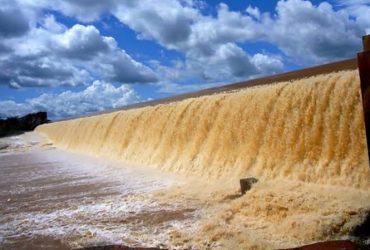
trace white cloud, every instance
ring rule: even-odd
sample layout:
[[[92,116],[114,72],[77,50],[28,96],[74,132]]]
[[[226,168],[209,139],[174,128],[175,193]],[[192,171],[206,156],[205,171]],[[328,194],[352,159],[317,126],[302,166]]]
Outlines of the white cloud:
[[[165,0],[159,4],[149,1],[138,1],[133,4],[125,1],[120,3],[113,13],[122,22],[137,32],[141,38],[153,39],[168,48],[177,50],[186,54],[186,59],[193,62],[200,58],[200,61],[215,57],[225,44],[232,44],[236,47],[237,43],[262,41],[271,43],[276,46],[290,59],[298,64],[305,65],[330,61],[353,57],[360,47],[361,36],[369,30],[369,6],[365,5],[366,1],[351,1],[357,6],[335,11],[330,3],[324,2],[316,6],[309,1],[299,0],[278,1],[275,13],[261,13],[257,7],[248,6],[245,12],[231,11],[226,4],[220,4],[216,16],[206,16],[201,14],[200,10],[191,5],[186,5],[174,0]],[[240,72],[229,64],[229,76],[236,76],[234,72]],[[245,72],[252,71],[248,67]],[[244,53],[247,58],[248,53]]]
[[[160,2],[165,6],[156,6],[152,1],[141,1],[127,7],[127,2],[122,3],[113,12],[122,23],[126,24],[138,33],[141,39],[152,39],[166,47],[184,53],[185,59],[184,63],[177,62],[169,67],[157,64],[154,68],[160,77],[161,91],[181,90],[178,85],[162,79],[170,79],[178,82],[193,81],[196,77],[200,81],[232,81],[281,72],[284,68],[283,58],[304,66],[353,57],[361,48],[361,36],[365,34],[370,26],[368,22],[370,15],[365,1],[357,1],[354,6],[334,10],[333,6],[326,2],[316,5],[304,0],[287,0],[278,2],[275,13],[262,13],[257,7],[248,6],[244,12],[238,11],[231,11],[226,4],[220,4],[216,16],[202,15],[200,10],[191,5],[183,5],[177,1],[168,0]],[[238,45],[245,42],[266,42],[278,47],[285,57],[261,51],[250,55]],[[175,28],[169,25],[176,23],[178,35],[182,39],[168,39],[168,32],[172,33]],[[162,27],[170,27],[163,31]],[[167,7],[172,10],[167,12]]]
[[[52,15],[48,15],[41,19],[40,23],[43,28],[44,26],[44,29],[52,33],[62,33],[66,31],[67,29],[63,24],[59,23],[56,21],[54,16]]]
[[[120,21],[139,33],[139,37],[149,39],[154,39],[167,48],[172,48],[176,49],[180,47],[182,43],[187,41],[191,31],[191,24],[198,18],[199,14],[198,10],[195,9],[184,2],[173,0],[154,1],[144,0],[142,1],[123,1],[119,3],[113,13]]]
[[[258,71],[259,72],[263,75],[267,74],[271,74],[278,73],[282,71],[284,66],[282,62],[281,58],[274,56],[269,56],[264,54],[258,53],[251,58],[251,62],[257,67]]]
[[[364,29],[360,25],[350,18],[345,11],[335,11],[329,3],[324,2],[315,7],[310,1],[294,0],[279,1],[276,8],[276,16],[262,21],[263,28],[266,32],[267,40],[276,45],[288,56],[293,59],[296,63],[305,65],[312,63],[319,63],[353,57],[360,47],[361,41],[361,37],[364,33]]]
[[[113,13],[121,21],[136,31],[141,39],[153,39],[169,49],[174,49],[185,54],[186,59],[184,65],[181,69],[184,73],[178,73],[179,67],[173,68],[171,73],[168,75],[182,75],[189,79],[195,76],[199,77],[199,81],[211,81],[236,80],[243,77],[246,78],[254,77],[263,73],[269,73],[263,67],[266,64],[253,65],[252,57],[237,45],[236,42],[248,39],[254,39],[258,34],[256,24],[250,16],[237,12],[231,12],[224,3],[219,6],[217,17],[207,16],[202,15],[193,5],[173,0],[167,0],[155,4],[150,1],[124,2],[119,5]],[[282,70],[281,63],[275,68],[270,73],[277,72]],[[275,65],[277,64],[270,64],[269,69]],[[168,67],[167,72],[171,71]]]
[[[77,24],[63,33],[55,36],[53,40],[55,41],[56,47],[61,56],[78,59],[85,60],[90,60],[97,56],[100,53],[107,53],[109,49],[116,49],[116,44],[114,38],[101,36],[99,31],[95,27],[90,25],[88,26]]]
[[[143,64],[136,61],[123,50],[119,48],[114,38],[110,37],[102,36],[99,31],[92,25],[84,25],[76,24],[69,29],[61,24],[56,22],[53,16],[48,16],[40,21],[40,27],[34,27],[24,36],[11,39],[6,39],[2,41],[3,45],[11,50],[7,53],[0,54],[0,66],[2,70],[0,73],[0,84],[10,84],[14,82],[19,86],[23,87],[32,86],[52,86],[67,85],[74,86],[82,84],[86,84],[97,78],[104,79],[115,82],[126,83],[138,83],[155,82],[157,79],[153,71]]]
[[[355,18],[357,23],[366,30],[366,34],[370,34],[370,0],[350,0],[342,1],[344,0],[339,0],[338,2],[337,0],[339,7],[344,7],[344,11],[346,11],[350,16]]]
[[[252,16],[258,20],[260,19],[261,15],[260,10],[256,7],[252,7],[254,6],[249,5],[246,10],[247,13]]]
[[[181,69],[185,73],[179,73],[179,68],[167,68],[168,75],[184,76],[183,80],[197,75],[200,81],[214,81],[254,77],[264,74],[276,73],[282,70],[283,60],[292,61],[302,66],[336,60],[353,56],[361,47],[361,37],[369,30],[370,22],[368,11],[367,0],[338,1],[339,10],[334,10],[330,3],[324,2],[316,6],[309,1],[299,0],[281,0],[277,4],[275,13],[262,13],[257,7],[249,5],[244,11],[231,11],[226,4],[219,4],[216,16],[202,14],[204,3],[197,1],[186,1],[170,0],[156,1],[144,0],[140,1],[116,0],[101,1],[69,0],[57,0],[52,3],[44,0],[36,1],[25,0],[18,2],[32,9],[52,9],[85,22],[96,21],[103,15],[109,13],[115,16],[138,34],[139,39],[149,39],[157,42],[168,49],[176,50],[184,54],[185,60]],[[79,25],[64,31],[59,36],[57,51],[71,59],[94,60],[89,67],[81,67],[88,71],[92,68],[99,71],[105,79],[112,81],[134,81],[138,77],[143,83],[157,80],[154,74],[147,66],[133,60],[126,52],[118,48],[113,38],[103,37],[95,27]],[[284,57],[261,51],[250,54],[240,47],[240,43],[267,42],[276,46],[284,53]],[[55,25],[55,21],[46,20],[43,27],[50,32],[61,32],[62,27]],[[26,44],[22,47],[37,49],[35,45]],[[108,56],[102,57],[103,52],[108,49]]]
[[[18,103],[12,100],[7,100],[5,101],[0,101],[0,118],[10,117],[17,116],[21,116],[34,111],[30,106],[23,103]]]
[[[56,0],[49,4],[48,8],[53,8],[57,10],[62,10],[66,15],[71,16],[77,17],[79,21],[85,22],[89,22],[97,20],[102,14],[108,13],[113,10],[115,6],[117,1],[115,0],[69,0],[62,1],[60,0]]]
[[[120,0],[63,0],[52,0],[54,1],[46,0],[1,0],[3,1],[14,2],[18,2],[22,6],[33,11],[39,11],[43,9],[48,9],[58,11],[63,13],[64,15],[76,18],[78,20],[85,23],[95,21],[99,19],[103,14],[108,13],[114,9],[117,2],[122,1]]]
[[[260,52],[250,55],[237,44],[247,42],[268,42],[279,48],[289,60],[303,66],[348,58],[354,56],[361,46],[361,37],[369,29],[370,15],[366,15],[368,6],[357,1],[356,8],[335,10],[329,3],[324,2],[316,6],[309,1],[299,0],[278,1],[275,13],[261,13],[257,7],[248,6],[245,11],[231,11],[226,4],[219,4],[216,16],[204,15],[193,5],[173,0],[164,0],[158,4],[151,1],[137,1],[133,3],[128,1],[119,2],[112,13],[122,22],[136,31],[141,39],[152,39],[169,49],[174,49],[184,54],[186,60],[184,70],[188,70],[189,74],[195,74],[209,80],[236,79],[241,76],[246,78],[266,74],[276,73],[283,69],[283,58],[278,56]],[[265,62],[261,62],[261,53]]]
[[[23,102],[18,103],[13,101],[0,101],[0,117],[19,116],[32,112],[43,111],[47,111],[50,118],[55,119],[80,115],[94,112],[107,110],[138,102],[141,100],[137,93],[128,85],[123,85],[116,87],[110,83],[102,81],[94,81],[90,86],[79,92],[66,91],[59,94],[43,94],[36,98],[28,99]]]
[[[368,0],[337,1],[335,7],[326,2],[316,5],[304,0],[279,0],[273,13],[263,12],[254,6],[248,6],[242,11],[233,11],[225,4],[219,4],[214,15],[202,13],[205,4],[201,1],[189,0],[136,1],[124,0],[57,0],[53,1],[43,0],[2,0],[0,20],[6,20],[14,29],[9,30],[8,26],[0,25],[0,84],[6,83],[15,88],[27,86],[51,86],[88,84],[97,79],[115,83],[152,83],[158,80],[156,84],[158,91],[175,93],[198,89],[201,86],[211,86],[215,83],[235,81],[284,71],[284,61],[289,61],[304,66],[353,57],[357,51],[361,50],[361,36],[370,32],[370,4]],[[96,21],[106,14],[110,14],[135,31],[139,39],[151,40],[170,50],[175,50],[185,57],[175,61],[170,65],[164,65],[154,60],[147,66],[131,57],[126,51],[119,47],[114,38],[103,36],[91,22]],[[43,16],[44,10],[54,10],[86,24],[78,24],[69,28],[57,22],[52,15]],[[278,49],[274,52],[249,50],[249,45],[258,42],[267,43]],[[16,102],[8,105],[18,107]],[[53,113],[68,114],[67,111]],[[73,92],[65,95],[71,96]]]
[[[250,56],[235,43],[249,39],[255,39],[258,35],[255,20],[249,15],[244,15],[240,12],[230,12],[226,4],[219,5],[217,17],[207,16],[202,15],[200,9],[204,7],[204,3],[197,1],[189,1],[167,0],[153,2],[149,0],[133,1],[109,1],[105,4],[95,1],[88,3],[82,0],[78,1],[59,1],[52,6],[47,7],[60,11],[66,15],[71,16],[83,21],[90,20],[96,20],[99,16],[108,11],[136,32],[139,39],[145,39],[154,40],[168,49],[177,50],[185,55],[185,66],[182,70],[188,70],[187,75],[194,74],[201,76],[200,80],[222,80],[216,76],[230,80],[245,76],[249,77],[258,75],[257,68],[250,60]],[[260,15],[258,9],[250,7],[248,12],[253,12],[254,18]],[[212,66],[203,65],[206,61],[211,61]],[[88,8],[92,11],[79,11],[84,7]],[[209,69],[216,66],[215,70]],[[277,67],[274,71],[281,70]],[[225,53],[227,49],[231,53]]]
[[[89,21],[98,20],[101,15],[108,13],[115,15],[119,20],[137,32],[139,39],[152,39],[168,49],[174,49],[185,54],[187,60],[193,61],[200,57],[206,58],[211,57],[226,43],[234,43],[234,47],[241,42],[265,41],[273,44],[280,48],[289,59],[297,63],[308,64],[324,62],[348,57],[354,54],[360,46],[358,42],[360,37],[370,30],[370,22],[368,0],[361,0],[337,1],[338,10],[334,10],[329,3],[324,2],[316,6],[309,1],[299,0],[280,0],[277,4],[275,13],[262,13],[257,7],[249,5],[244,11],[231,11],[226,4],[220,4],[216,16],[202,14],[201,9],[205,4],[200,1],[186,1],[172,0],[154,1],[146,0],[136,1],[122,0],[94,1],[76,0],[58,0],[51,2],[44,0],[37,1],[23,0],[23,5],[41,8],[47,8],[59,11],[66,15],[74,17],[81,21]],[[245,53],[247,57],[254,57]],[[307,60],[301,60],[303,56]],[[232,71],[229,76],[233,76]]]
[[[337,0],[338,5],[341,6],[358,5],[370,4],[370,0]]]
[[[257,69],[251,62],[249,56],[239,47],[233,43],[224,43],[226,44],[221,44],[215,48],[215,51],[210,55],[206,56],[202,56],[198,54],[193,55],[192,53],[189,57],[193,60],[194,67],[197,67],[198,69],[202,69],[205,79],[222,79],[222,80],[234,77],[249,77],[258,74]]]
[[[30,29],[29,24],[25,13],[16,5],[11,5],[7,3],[9,2],[4,2],[0,9],[0,38],[3,37],[15,37],[24,35]]]

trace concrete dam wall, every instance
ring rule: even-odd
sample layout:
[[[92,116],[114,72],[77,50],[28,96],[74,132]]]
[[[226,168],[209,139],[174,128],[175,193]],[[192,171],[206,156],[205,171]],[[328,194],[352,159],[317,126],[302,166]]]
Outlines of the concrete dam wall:
[[[263,179],[276,179],[280,178],[305,182],[347,186],[364,188],[369,186],[369,172],[359,77],[357,70],[345,70],[337,72],[318,75],[291,81],[282,82],[182,100],[175,102],[127,110],[41,125],[36,130],[44,134],[60,148],[97,156],[101,156],[134,164],[151,166],[168,171],[173,171],[188,176],[198,176],[206,180],[237,179],[246,176],[256,176]]]

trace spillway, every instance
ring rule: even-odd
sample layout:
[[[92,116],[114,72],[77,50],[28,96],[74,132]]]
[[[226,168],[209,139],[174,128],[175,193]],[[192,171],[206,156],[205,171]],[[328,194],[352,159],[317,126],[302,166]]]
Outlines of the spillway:
[[[369,171],[358,70],[345,70],[291,81],[247,88],[240,90],[187,99],[170,103],[127,110],[41,125],[36,130],[44,134],[57,146],[64,149],[97,156],[101,156],[134,164],[150,166],[167,171],[172,171],[188,176],[196,176],[208,180],[228,179],[232,180],[246,176],[255,176],[268,180],[279,178],[307,182],[364,188],[369,186]]]

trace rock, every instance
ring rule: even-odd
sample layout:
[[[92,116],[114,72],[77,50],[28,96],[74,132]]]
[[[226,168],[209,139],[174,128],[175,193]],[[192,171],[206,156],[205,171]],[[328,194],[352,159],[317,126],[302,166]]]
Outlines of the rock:
[[[7,144],[0,144],[0,150],[3,150],[8,148],[10,146]]]
[[[367,214],[364,220],[361,224],[357,225],[350,234],[352,238],[361,248],[358,249],[370,249],[370,211],[367,211]]]
[[[253,177],[249,177],[247,178],[240,179],[241,193],[243,194],[247,193],[245,192],[249,190],[253,187],[251,186],[259,180]]]
[[[0,137],[16,134],[27,131],[30,131],[34,129],[39,125],[48,122],[47,116],[47,112],[37,112],[39,113],[34,113],[28,114],[22,117],[12,117],[4,119],[0,119]]]
[[[370,211],[368,211],[367,215],[364,221],[360,224],[356,226],[351,234],[352,236],[357,237],[364,240],[366,239],[370,239]]]

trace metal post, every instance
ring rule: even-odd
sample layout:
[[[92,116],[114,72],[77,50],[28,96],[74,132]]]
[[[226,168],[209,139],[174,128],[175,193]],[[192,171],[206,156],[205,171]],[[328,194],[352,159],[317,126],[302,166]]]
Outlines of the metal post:
[[[370,35],[367,35],[363,37],[363,48],[364,52],[369,51],[370,51]]]
[[[365,126],[366,135],[368,151],[368,159],[370,159],[370,153],[369,149],[370,143],[370,35],[368,35],[363,37],[363,52],[357,54],[358,67],[359,71],[361,85],[361,89],[363,106]]]

